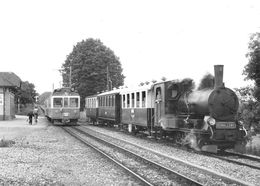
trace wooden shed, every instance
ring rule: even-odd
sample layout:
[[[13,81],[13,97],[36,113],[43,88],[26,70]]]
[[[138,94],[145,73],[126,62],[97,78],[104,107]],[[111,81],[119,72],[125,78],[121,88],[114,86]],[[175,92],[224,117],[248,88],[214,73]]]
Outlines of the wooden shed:
[[[21,84],[21,80],[15,73],[11,72],[0,72],[0,120],[9,120],[15,118],[16,104],[15,105],[16,94],[20,88]]]

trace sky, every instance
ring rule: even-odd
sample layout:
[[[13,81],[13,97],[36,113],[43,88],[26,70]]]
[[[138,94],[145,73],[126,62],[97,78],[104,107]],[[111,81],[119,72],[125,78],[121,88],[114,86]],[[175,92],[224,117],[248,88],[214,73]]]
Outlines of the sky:
[[[0,71],[7,72],[14,72],[23,80],[35,84],[36,91],[40,94],[53,88],[59,88],[62,79],[59,71],[67,56],[72,52],[73,48],[78,42],[90,38],[99,39],[120,58],[125,77],[125,85],[129,86],[152,80],[160,80],[163,76],[169,80],[173,79],[192,78],[198,84],[201,78],[207,73],[214,74],[214,65],[219,64],[224,65],[224,81],[226,86],[230,88],[237,88],[245,86],[253,82],[243,80],[246,77],[242,75],[243,70],[248,61],[246,56],[250,33],[260,32],[260,0],[195,0],[108,0],[97,0],[93,1],[87,0],[22,0],[0,0]]]

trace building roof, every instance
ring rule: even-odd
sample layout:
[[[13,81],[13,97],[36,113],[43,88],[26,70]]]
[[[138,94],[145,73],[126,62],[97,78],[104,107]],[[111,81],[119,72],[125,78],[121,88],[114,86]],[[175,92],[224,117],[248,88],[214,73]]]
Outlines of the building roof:
[[[7,87],[20,87],[21,81],[21,80],[15,73],[11,72],[0,72],[0,86]]]

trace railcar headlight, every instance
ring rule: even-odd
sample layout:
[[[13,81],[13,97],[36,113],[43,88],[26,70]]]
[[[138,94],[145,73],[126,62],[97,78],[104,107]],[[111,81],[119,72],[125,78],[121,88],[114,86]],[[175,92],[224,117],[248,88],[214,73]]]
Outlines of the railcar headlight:
[[[207,122],[208,124],[213,126],[214,125],[216,124],[216,120],[215,119],[210,117],[211,118],[208,118]]]

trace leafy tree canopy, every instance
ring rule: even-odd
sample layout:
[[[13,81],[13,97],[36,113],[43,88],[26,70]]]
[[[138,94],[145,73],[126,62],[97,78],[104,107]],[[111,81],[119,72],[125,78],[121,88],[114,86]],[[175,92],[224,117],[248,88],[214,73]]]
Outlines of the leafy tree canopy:
[[[117,88],[123,85],[124,79],[125,78],[122,72],[123,70],[120,63],[119,58],[115,55],[113,51],[104,45],[99,39],[94,39],[90,38],[79,42],[74,46],[73,50],[67,57],[64,64],[62,66],[63,86],[70,87],[70,76],[71,78],[71,87],[76,89],[79,93],[81,97],[81,109],[84,105],[84,98],[87,96],[92,95],[107,89],[107,84],[112,81],[112,86]]]
[[[246,55],[246,56],[248,59],[248,64],[244,67],[243,74],[246,75],[246,79],[252,80],[255,82],[254,95],[257,100],[260,101],[260,33],[254,33],[252,34],[251,34],[249,43],[248,48],[248,52]]]
[[[200,84],[199,85],[198,90],[206,89],[210,89],[214,87],[214,76],[212,74],[208,73],[206,74],[205,74],[201,80]]]
[[[251,34],[249,43],[248,48],[249,51],[248,52],[246,55],[246,56],[248,59],[248,63],[244,68],[243,74],[246,75],[246,79],[249,79],[255,81],[256,85],[258,85],[259,88],[260,86],[260,33],[253,33],[255,34]]]
[[[38,104],[43,105],[44,105],[44,101],[51,95],[51,92],[46,92],[42,93],[39,97],[39,99]]]
[[[39,95],[36,93],[35,86],[33,83],[29,83],[28,81],[24,81],[23,83],[22,81],[22,85],[20,91],[19,89],[18,95],[20,99],[20,103],[23,104],[27,104],[34,103],[35,101],[35,96]]]

